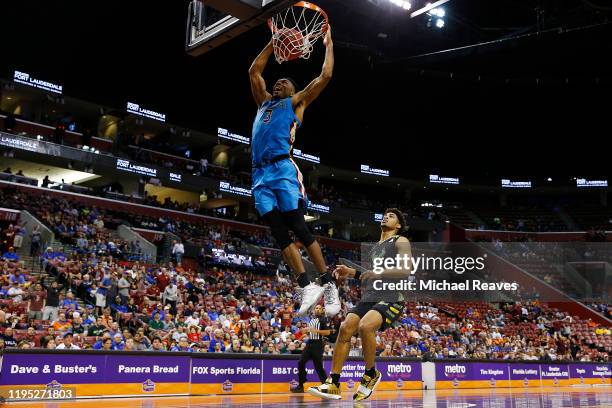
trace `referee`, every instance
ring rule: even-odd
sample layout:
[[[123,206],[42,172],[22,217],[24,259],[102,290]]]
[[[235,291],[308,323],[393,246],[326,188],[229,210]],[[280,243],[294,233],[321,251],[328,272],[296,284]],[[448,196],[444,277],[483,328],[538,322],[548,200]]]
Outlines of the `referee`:
[[[290,390],[295,393],[304,393],[303,387],[307,380],[306,362],[312,360],[320,380],[323,382],[327,379],[327,375],[323,367],[323,363],[322,359],[323,355],[324,347],[323,337],[331,335],[332,331],[327,320],[324,315],[324,309],[320,304],[314,307],[314,316],[308,324],[308,327],[302,329],[303,332],[308,334],[308,340],[305,348],[298,363],[299,385]]]

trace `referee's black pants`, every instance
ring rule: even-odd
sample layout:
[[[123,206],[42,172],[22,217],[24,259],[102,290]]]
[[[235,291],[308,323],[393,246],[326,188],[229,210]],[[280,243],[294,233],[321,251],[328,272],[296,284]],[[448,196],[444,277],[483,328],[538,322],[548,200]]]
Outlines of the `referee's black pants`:
[[[307,382],[307,378],[306,363],[310,360],[312,360],[316,371],[322,384],[328,376],[324,370],[322,356],[323,358],[323,341],[319,340],[315,340],[308,343],[301,355],[298,365],[299,384],[302,386]]]

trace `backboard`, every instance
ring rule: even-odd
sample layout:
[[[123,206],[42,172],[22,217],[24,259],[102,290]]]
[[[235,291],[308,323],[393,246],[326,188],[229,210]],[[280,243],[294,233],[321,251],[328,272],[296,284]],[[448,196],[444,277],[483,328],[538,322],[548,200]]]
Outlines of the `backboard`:
[[[186,52],[195,57],[215,48],[241,34],[265,22],[271,17],[290,6],[295,0],[192,0],[189,5],[187,20]]]

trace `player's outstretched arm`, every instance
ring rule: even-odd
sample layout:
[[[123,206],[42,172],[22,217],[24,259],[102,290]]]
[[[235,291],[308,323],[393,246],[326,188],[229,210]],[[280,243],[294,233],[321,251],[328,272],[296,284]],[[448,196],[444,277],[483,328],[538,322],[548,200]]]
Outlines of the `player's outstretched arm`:
[[[266,84],[262,74],[269,58],[273,52],[273,48],[272,41],[270,41],[253,62],[249,70],[249,75],[253,97],[258,107],[264,102],[271,99],[271,94],[266,91]]]
[[[334,63],[333,43],[331,33],[331,28],[329,25],[327,31],[324,41],[324,44],[326,48],[325,58],[321,74],[316,78],[304,89],[293,96],[292,101],[292,105],[296,107],[301,104],[305,108],[317,98],[330,81],[333,73]]]

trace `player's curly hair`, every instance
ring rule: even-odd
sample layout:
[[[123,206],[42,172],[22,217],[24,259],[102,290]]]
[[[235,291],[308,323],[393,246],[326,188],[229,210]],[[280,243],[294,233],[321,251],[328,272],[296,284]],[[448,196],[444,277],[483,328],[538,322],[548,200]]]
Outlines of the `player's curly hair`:
[[[387,208],[384,213],[384,214],[391,213],[395,214],[400,224],[400,228],[397,232],[399,236],[400,235],[404,233],[408,228],[403,214],[402,211],[397,208]]]

